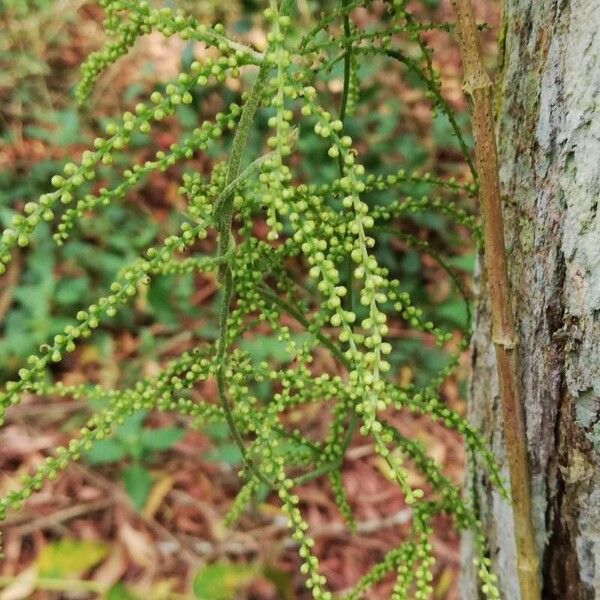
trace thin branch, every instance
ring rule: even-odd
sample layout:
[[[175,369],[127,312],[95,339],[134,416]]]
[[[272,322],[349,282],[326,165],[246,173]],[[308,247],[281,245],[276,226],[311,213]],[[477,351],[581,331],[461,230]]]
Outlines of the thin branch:
[[[82,516],[106,509],[116,502],[116,498],[110,497],[91,502],[74,505],[62,510],[34,519],[15,528],[15,532],[19,535],[24,536],[42,530],[56,528],[61,524]],[[2,529],[10,525],[10,521],[5,521],[2,525]]]
[[[512,314],[498,170],[498,163],[492,103],[493,85],[485,69],[472,6],[470,0],[451,0],[457,17],[457,30],[463,63],[465,92],[471,100],[470,107],[475,143],[475,152],[479,175],[481,209],[484,229],[484,258],[489,284],[492,318],[492,337],[495,348],[506,448],[508,458],[513,506],[514,532],[517,549],[517,566],[522,600],[540,600],[539,564],[533,527],[526,431],[517,367],[517,336]]]

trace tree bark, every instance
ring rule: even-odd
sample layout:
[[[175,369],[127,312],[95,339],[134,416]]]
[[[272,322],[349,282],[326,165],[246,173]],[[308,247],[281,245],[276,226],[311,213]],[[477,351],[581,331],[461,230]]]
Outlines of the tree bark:
[[[518,338],[517,351],[526,423],[536,539],[542,571],[543,600],[600,599],[600,206],[600,6],[596,0],[504,0],[501,74],[497,88],[499,159],[510,279]],[[473,375],[470,387],[469,413],[473,423],[485,433],[501,464],[505,463],[498,388],[484,272],[478,281],[481,292],[472,344]],[[492,558],[505,600],[519,600],[511,510],[479,472],[474,483]],[[469,539],[463,545],[464,566],[463,593],[465,600],[476,599],[475,574],[469,562]]]

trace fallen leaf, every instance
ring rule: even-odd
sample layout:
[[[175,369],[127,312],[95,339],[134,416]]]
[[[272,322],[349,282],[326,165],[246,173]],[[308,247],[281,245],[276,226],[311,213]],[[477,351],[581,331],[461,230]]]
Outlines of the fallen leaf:
[[[197,600],[230,600],[235,594],[239,590],[250,583],[259,573],[256,567],[238,564],[222,563],[217,563],[203,567],[196,573],[193,583],[193,590]]]
[[[449,568],[445,568],[441,575],[436,583],[434,591],[435,598],[440,600],[447,599],[448,593],[452,586],[454,578],[453,570]]]
[[[31,597],[32,594],[35,589],[37,578],[37,568],[33,565],[26,569],[19,574],[14,581],[4,588],[0,594],[0,600],[24,600]]]
[[[156,553],[154,545],[150,537],[135,529],[128,523],[123,523],[119,530],[119,536],[126,548],[128,553],[133,561],[138,565],[145,568],[153,567],[156,562]]]
[[[122,546],[119,543],[115,544],[105,562],[96,569],[94,575],[93,580],[100,583],[104,584],[107,588],[119,581],[123,576],[127,569],[127,559]]]
[[[143,516],[147,518],[152,518],[160,507],[168,493],[172,489],[174,482],[173,478],[169,475],[164,475],[157,480],[152,487],[147,499],[146,504],[142,512]]]
[[[173,595],[173,591],[177,586],[178,582],[177,578],[172,578],[168,579],[163,579],[158,581],[154,583],[151,589],[150,598],[153,600],[168,600],[172,599]]]
[[[37,571],[40,577],[64,579],[79,577],[102,560],[108,553],[109,547],[101,542],[86,540],[77,540],[65,538],[47,545],[39,553],[36,562]]]

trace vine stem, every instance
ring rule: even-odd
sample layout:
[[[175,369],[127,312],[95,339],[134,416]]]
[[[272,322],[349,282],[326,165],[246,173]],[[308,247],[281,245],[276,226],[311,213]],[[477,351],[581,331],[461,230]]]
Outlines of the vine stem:
[[[343,16],[343,29],[345,42],[344,69],[343,89],[341,102],[339,110],[339,119],[345,125],[348,103],[350,92],[350,85],[352,73],[352,43],[350,39],[352,33],[350,19],[350,14],[348,10]],[[339,454],[341,463],[352,441],[352,439],[358,425],[358,415],[353,406],[347,428]],[[354,295],[353,290],[353,267],[352,259],[348,257],[346,263],[346,276],[347,294],[345,300],[347,310],[352,312]],[[338,167],[341,179],[344,175],[344,169],[343,160],[340,154],[338,158]],[[342,11],[347,8],[349,4],[348,0],[341,0]]]
[[[426,76],[421,70],[416,62],[402,52],[396,49],[373,49],[373,51],[385,55],[402,63],[413,73],[418,76],[427,88],[435,97],[439,107],[448,120],[451,127],[474,180],[477,181],[477,171],[470,157],[470,152],[454,113],[436,85],[435,81],[431,78]]]
[[[216,376],[218,396],[231,434],[241,453],[245,466],[259,479],[270,486],[271,484],[248,459],[244,442],[233,415],[233,409],[227,393],[227,383],[226,379],[227,361],[228,324],[231,300],[233,295],[233,275],[231,267],[232,227],[234,199],[234,193],[223,194],[215,209],[219,233],[217,258],[223,260],[219,270],[223,284],[223,292],[220,311],[217,351],[217,369]],[[246,101],[233,142],[228,168],[225,191],[234,185],[238,178],[242,156],[256,111],[260,103],[268,71],[265,66],[261,66],[257,77]]]
[[[451,0],[456,16],[458,38],[462,57],[464,76],[464,91],[469,98],[472,124],[475,141],[475,152],[479,175],[480,198],[484,235],[484,260],[489,282],[492,319],[492,337],[495,348],[503,421],[503,425],[510,477],[514,526],[521,600],[540,600],[539,561],[536,548],[532,511],[526,431],[517,367],[517,335],[512,313],[501,201],[495,128],[492,106],[493,84],[483,64],[481,48],[472,6],[470,0]]]
[[[216,375],[218,395],[232,436],[242,455],[246,467],[263,482],[271,486],[270,482],[247,457],[244,441],[234,419],[232,406],[227,393],[226,371],[227,367],[228,322],[233,291],[233,275],[231,267],[232,229],[234,202],[233,189],[231,193],[224,195],[217,208],[218,229],[219,233],[217,258],[223,260],[220,270],[223,282],[223,293],[220,312],[217,352],[217,371]],[[260,66],[258,75],[246,100],[234,138],[230,158],[228,164],[225,191],[235,186],[239,174],[241,160],[256,113],[261,101],[270,67],[266,61]],[[294,0],[282,0],[280,14],[289,14],[294,4]]]

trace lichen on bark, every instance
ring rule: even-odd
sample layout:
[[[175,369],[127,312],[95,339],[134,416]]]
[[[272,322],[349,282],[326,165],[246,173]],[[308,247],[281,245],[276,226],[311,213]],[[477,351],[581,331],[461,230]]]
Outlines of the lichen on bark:
[[[600,15],[597,0],[550,1],[504,0],[505,39],[503,46],[502,69],[496,88],[499,99],[498,134],[507,244],[514,310],[519,338],[519,366],[526,417],[538,550],[543,569],[543,599],[600,599],[600,208]],[[484,273],[478,282],[481,291],[472,345],[473,378],[470,387],[469,410],[473,422],[483,430],[502,461],[504,452]],[[506,600],[519,599],[510,507],[494,494],[485,480],[476,481],[490,551]],[[468,539],[464,547],[463,598],[477,598],[468,564]]]

